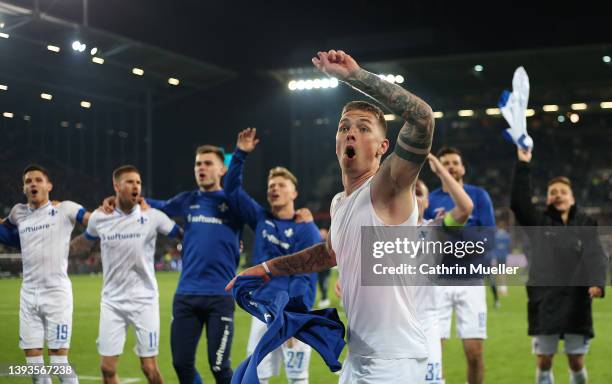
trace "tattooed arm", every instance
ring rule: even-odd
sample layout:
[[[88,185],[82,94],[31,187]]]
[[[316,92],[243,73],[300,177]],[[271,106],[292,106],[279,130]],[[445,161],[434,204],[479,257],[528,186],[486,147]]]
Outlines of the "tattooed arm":
[[[421,99],[403,88],[380,78],[376,75],[362,69],[352,57],[342,51],[332,51],[326,52],[319,52],[313,60],[313,64],[321,71],[342,81],[379,102],[406,121],[399,133],[394,151],[383,163],[372,184],[372,200],[376,211],[387,224],[397,224],[405,220],[412,210],[413,200],[412,192],[420,170],[431,148],[434,126],[434,119],[431,107]]]
[[[331,247],[329,236],[327,242],[320,243],[293,254],[276,258],[266,261],[270,273],[269,275],[262,264],[246,269],[239,276],[259,276],[265,279],[266,281],[270,279],[270,275],[275,276],[282,276],[307,273],[319,272],[330,268],[336,266],[336,257]],[[224,290],[228,291],[233,287],[236,277],[230,281]]]

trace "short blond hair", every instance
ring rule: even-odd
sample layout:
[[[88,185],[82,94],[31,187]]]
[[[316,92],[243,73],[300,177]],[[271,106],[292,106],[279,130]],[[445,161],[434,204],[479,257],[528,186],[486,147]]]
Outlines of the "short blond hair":
[[[276,177],[282,177],[291,181],[297,189],[298,182],[297,179],[294,174],[284,167],[277,166],[269,170],[268,181],[273,178]]]

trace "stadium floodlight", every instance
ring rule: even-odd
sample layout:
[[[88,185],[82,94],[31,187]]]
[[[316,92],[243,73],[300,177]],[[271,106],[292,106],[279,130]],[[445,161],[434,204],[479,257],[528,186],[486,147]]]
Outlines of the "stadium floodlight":
[[[78,49],[79,52],[84,52],[86,48],[86,44],[82,43],[81,44]]]
[[[105,60],[103,58],[97,57],[93,57],[92,59],[92,63],[93,62],[97,64],[104,64]]]
[[[11,36],[9,34],[0,32],[0,37],[7,39]]]
[[[309,79],[305,81],[304,89],[309,90],[313,88],[313,80],[311,79]]]
[[[559,106],[557,105],[544,105],[542,109],[546,112],[555,112],[559,110]]]
[[[144,70],[140,68],[134,67],[132,70],[132,72],[134,75],[141,76],[144,74]]]
[[[559,123],[563,123],[565,121],[565,117],[563,115],[559,115],[557,118],[557,120]]]
[[[578,114],[577,113],[573,113],[571,114],[570,115],[570,121],[573,123],[577,123],[579,120],[580,119]]]
[[[385,80],[391,83],[394,83],[395,81],[395,76],[393,74],[389,74],[385,76]]]
[[[60,126],[64,128],[68,128],[69,126],[69,122],[67,121],[61,121],[60,124]]]
[[[609,64],[612,60],[612,58],[608,55],[606,55],[602,57],[603,62],[607,64],[608,62]]]
[[[318,89],[321,88],[321,79],[317,79],[319,78],[313,80],[313,87],[314,89]]]
[[[474,115],[474,111],[469,109],[464,109],[466,110],[460,110],[458,111],[458,115],[462,117],[469,117]]]
[[[91,56],[95,56],[98,52],[98,48],[96,47],[95,47],[91,49],[90,52]]]
[[[392,121],[396,120],[396,116],[393,114],[384,114],[384,119],[387,121]]]
[[[478,64],[473,67],[473,68],[475,72],[481,72],[485,69],[484,68],[482,65]]]
[[[602,102],[600,103],[600,107],[603,109],[608,109],[612,108],[612,102],[608,102],[610,101],[606,102]]]
[[[83,126],[83,124],[79,122],[78,121],[75,125],[76,130],[77,129],[81,129]]]
[[[535,110],[533,109],[529,109],[525,110],[525,116],[527,117],[531,117],[535,115]]]
[[[3,115],[3,117],[8,118],[13,118],[13,116],[14,116],[12,112],[4,112]]]
[[[395,83],[402,84],[404,81],[404,77],[401,75],[396,75],[395,78]]]
[[[571,104],[571,109],[576,110],[586,110],[587,108],[587,104],[585,103],[575,103]]]
[[[179,79],[175,78],[172,78],[172,77],[168,79],[168,83],[171,85],[178,86],[180,82]]]
[[[91,102],[87,101],[84,101],[84,100],[80,102],[80,106],[83,108],[89,109],[91,106]]]
[[[4,28],[5,24],[4,22],[0,22],[0,29],[3,28]]]
[[[339,83],[338,79],[336,78],[331,78],[330,82],[330,86],[331,88],[335,88],[338,87]]]
[[[8,89],[8,86],[3,84],[0,84],[0,90],[5,91],[9,90]]]
[[[29,115],[24,115],[23,118],[24,121],[29,121],[27,122],[31,121],[31,116]]]
[[[444,113],[440,111],[437,111],[433,112],[433,114],[434,118],[438,119],[443,117],[444,115]]]
[[[77,41],[73,41],[72,45],[71,45],[73,50],[75,51],[79,51],[81,45],[80,41],[76,40]]]
[[[47,45],[47,50],[57,53],[60,52],[60,48],[59,46],[51,45]]]
[[[305,81],[303,80],[298,80],[296,84],[296,89],[299,90],[303,90],[305,87]]]
[[[288,82],[288,89],[292,91],[298,90],[297,89],[297,81],[293,80],[292,80]]]
[[[46,93],[41,93],[40,97],[43,99],[48,100],[52,100],[53,95]]]
[[[487,108],[485,111],[487,115],[493,116],[494,115],[500,115],[501,113],[500,109],[498,108]]]

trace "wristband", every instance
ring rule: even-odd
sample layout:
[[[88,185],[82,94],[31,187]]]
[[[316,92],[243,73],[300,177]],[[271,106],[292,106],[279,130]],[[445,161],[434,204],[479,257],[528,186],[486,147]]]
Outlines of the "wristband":
[[[261,264],[265,271],[268,276],[272,277],[272,274],[265,260],[264,262],[261,263],[263,264]]]

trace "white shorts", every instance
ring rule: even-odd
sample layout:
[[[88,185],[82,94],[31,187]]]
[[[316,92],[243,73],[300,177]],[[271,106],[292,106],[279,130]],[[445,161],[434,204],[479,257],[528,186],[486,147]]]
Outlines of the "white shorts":
[[[439,324],[436,311],[431,311],[432,313],[424,317],[422,321],[423,326],[423,330],[427,339],[427,343],[428,355],[426,371],[424,379],[419,383],[432,384],[440,384],[444,382],[442,375],[442,354],[440,333],[439,328]]]
[[[458,337],[462,339],[486,339],[486,322],[487,310],[485,285],[482,286],[447,286],[439,287],[438,305],[439,311],[439,326],[441,337],[445,339],[449,339],[451,334],[451,321],[453,309],[456,315],[456,329]]]
[[[421,383],[426,374],[427,360],[426,358],[381,359],[364,357],[348,353],[344,361],[339,382],[341,384],[398,384]]]
[[[132,325],[134,329],[136,337],[136,345],[134,349],[135,353],[140,357],[152,357],[158,355],[159,347],[159,330],[160,326],[159,309],[159,300],[156,298],[147,303],[114,302],[102,299],[100,312],[99,333],[97,341],[98,352],[102,356],[117,356],[122,354],[125,342],[128,325]]]
[[[261,361],[257,368],[258,379],[266,379],[280,374],[280,367],[283,362],[287,379],[294,379],[307,380],[309,376],[309,364],[312,348],[308,345],[296,339],[292,339],[292,346],[290,347],[285,342],[282,346],[271,352]],[[251,327],[247,349],[247,355],[251,355],[267,329],[267,325],[253,316],[251,324]]]
[[[69,348],[71,339],[72,327],[73,300],[71,286],[44,288],[21,288],[20,297],[20,307],[19,348],[24,349],[34,349],[43,348],[46,340],[48,349],[58,349]]]
[[[559,333],[556,335],[537,335],[532,338],[532,352],[537,355],[554,355],[557,351],[558,344],[560,337]],[[589,336],[574,334],[564,334],[564,353],[582,355],[588,353],[590,342]]]

